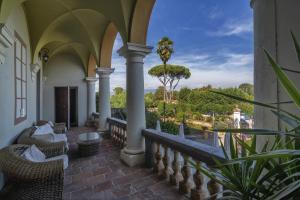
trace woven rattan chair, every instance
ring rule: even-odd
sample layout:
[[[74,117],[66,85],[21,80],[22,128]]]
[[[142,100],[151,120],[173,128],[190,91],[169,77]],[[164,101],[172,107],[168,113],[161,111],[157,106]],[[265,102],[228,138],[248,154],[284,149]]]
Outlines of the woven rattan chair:
[[[53,129],[55,133],[59,134],[60,133],[65,133],[67,129],[66,126],[66,124],[64,123],[55,123],[52,125],[54,125]],[[33,125],[40,126],[47,124],[49,122],[46,120],[40,120],[38,121]]]
[[[0,151],[0,169],[4,174],[8,182],[11,187],[10,191],[5,195],[5,199],[20,200],[58,200],[62,199],[63,189],[63,177],[64,179],[63,160],[58,160],[46,162],[32,162],[25,159],[21,157],[21,154],[30,146],[26,145],[12,145],[1,150]],[[47,157],[51,157],[53,152],[43,151]]]
[[[66,142],[63,141],[59,142],[49,142],[44,140],[40,140],[36,138],[32,137],[31,138],[33,131],[33,127],[32,127],[25,129],[20,135],[17,140],[17,143],[20,144],[32,145],[34,144],[40,149],[43,151],[50,151],[57,155],[62,155],[62,154],[67,152],[68,150],[68,148]],[[51,155],[54,156],[56,155]],[[62,152],[64,153],[61,153]]]

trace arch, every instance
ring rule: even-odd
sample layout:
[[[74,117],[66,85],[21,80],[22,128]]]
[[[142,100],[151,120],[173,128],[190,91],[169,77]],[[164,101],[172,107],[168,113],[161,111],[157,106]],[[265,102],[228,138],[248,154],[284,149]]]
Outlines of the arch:
[[[49,43],[42,47],[49,49],[49,60],[56,55],[64,51],[67,52],[69,52],[75,54],[80,60],[82,64],[83,69],[87,75],[88,71],[88,64],[90,52],[83,44],[74,42],[69,43],[65,43],[60,41],[55,41]]]
[[[36,38],[36,40],[33,45],[33,60],[36,60],[39,52],[42,47],[53,40],[53,41],[58,40],[61,38],[61,41],[63,41],[67,43],[72,43],[72,42],[85,44],[87,46],[94,56],[98,57],[98,54],[97,45],[95,41],[93,42],[90,37],[91,33],[89,31],[83,23],[79,18],[79,16],[74,17],[75,14],[71,13],[66,13],[58,17],[53,21],[44,29],[39,38]],[[77,27],[79,32],[73,33],[68,32],[71,31],[66,27],[68,26]],[[63,31],[59,30],[60,28],[64,30]]]
[[[87,76],[90,77],[96,77],[96,71],[97,65],[95,57],[92,55],[90,55],[88,65],[87,72]]]
[[[129,42],[141,44],[146,44],[147,40],[147,35],[149,23],[152,11],[154,5],[156,0],[146,0],[148,1],[142,0],[137,0],[132,17],[130,33],[129,38]]]
[[[118,32],[114,24],[111,22],[107,27],[104,35],[102,41],[100,52],[100,60],[99,67],[111,67],[112,53],[113,48],[116,37]]]

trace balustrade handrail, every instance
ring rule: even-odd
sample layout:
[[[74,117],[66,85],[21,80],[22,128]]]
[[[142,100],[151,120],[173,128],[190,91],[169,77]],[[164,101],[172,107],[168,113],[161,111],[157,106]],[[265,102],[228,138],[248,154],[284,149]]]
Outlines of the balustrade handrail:
[[[116,124],[120,127],[126,128],[127,126],[127,121],[111,117],[109,118],[107,118],[107,122],[110,124]]]
[[[206,163],[208,165],[215,165],[215,163],[214,159],[216,159],[221,162],[225,162],[226,160],[223,153],[222,149],[211,146],[194,141],[177,136],[162,132],[152,129],[144,129],[141,134],[145,137],[146,141],[148,140],[159,143],[160,144],[165,145],[176,151],[180,152],[191,157],[196,160]]]

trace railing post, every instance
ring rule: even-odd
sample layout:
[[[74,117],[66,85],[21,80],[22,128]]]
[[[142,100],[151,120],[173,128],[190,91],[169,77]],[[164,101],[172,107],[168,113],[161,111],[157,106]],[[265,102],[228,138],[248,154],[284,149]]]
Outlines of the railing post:
[[[152,168],[154,164],[153,157],[153,148],[152,150],[153,145],[152,140],[146,137],[145,140],[145,157],[146,167],[148,168]]]

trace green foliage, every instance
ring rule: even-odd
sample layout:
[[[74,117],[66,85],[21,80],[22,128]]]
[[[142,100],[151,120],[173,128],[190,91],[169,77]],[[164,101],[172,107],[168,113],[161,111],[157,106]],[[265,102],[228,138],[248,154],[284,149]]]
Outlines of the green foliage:
[[[157,49],[156,53],[160,56],[160,58],[165,65],[171,57],[172,53],[174,52],[173,47],[173,41],[171,40],[167,37],[163,37],[158,43],[157,45]]]
[[[162,131],[170,134],[177,135],[179,134],[179,126],[175,123],[171,121],[165,121],[167,122],[163,122],[162,121],[161,126]]]
[[[114,108],[125,108],[126,106],[126,93],[124,89],[119,87],[118,87],[114,89],[114,95],[111,96],[111,107]]]
[[[246,83],[242,83],[244,84],[239,85],[239,89],[241,89],[241,90],[249,95],[253,96],[254,94],[254,86],[252,84]]]
[[[159,86],[156,90],[154,94],[154,100],[156,101],[160,101],[164,100],[164,87],[163,86]]]
[[[162,84],[164,89],[165,94],[164,92],[165,98],[163,99],[168,101],[166,102],[170,102],[173,100],[174,92],[179,83],[180,79],[186,79],[190,78],[191,74],[189,69],[183,66],[175,65],[165,64],[163,65],[159,65],[155,66],[148,71],[148,74],[154,77],[157,77]]]
[[[212,170],[204,166],[202,166],[192,163],[193,166],[198,169],[204,174],[226,188],[223,192],[227,196],[224,198],[231,199],[259,200],[288,199],[297,196],[297,192],[300,188],[299,173],[300,168],[299,163],[300,151],[293,150],[293,141],[288,138],[285,142],[277,135],[275,143],[268,152],[267,150],[268,142],[263,148],[261,153],[256,152],[256,137],[248,144],[236,136],[230,136],[230,152],[225,151],[224,145],[221,144],[225,158],[230,161],[225,163],[221,163],[215,159],[217,170]],[[233,145],[235,140],[242,148],[246,156],[242,157],[237,145]]]
[[[168,65],[158,65],[151,68],[148,72],[149,75],[159,78],[162,78],[164,75],[165,74],[167,75],[169,79],[188,79],[191,75],[190,70],[184,66],[167,64]]]
[[[146,111],[146,127],[149,129],[156,129],[156,125],[158,120],[160,120],[159,116],[158,115],[156,112],[152,112]]]
[[[144,99],[145,97],[145,104],[146,108],[153,108],[157,106],[157,103],[154,98],[155,95],[152,93],[146,93]]]
[[[117,95],[121,94],[125,92],[123,88],[121,87],[118,87],[114,88],[114,94]]]
[[[220,95],[210,92],[210,87],[204,87],[200,88],[191,90],[187,88],[182,88],[179,92],[179,100],[182,104],[186,104],[193,105],[192,108],[193,112],[198,112],[204,114],[210,114],[213,112],[220,115],[225,115],[232,114],[234,108],[237,106],[245,113],[249,115],[253,115],[253,106],[246,103],[220,96]],[[253,100],[253,96],[250,95],[238,88],[227,88],[223,89],[221,88],[214,91],[218,91],[242,97],[246,99]]]
[[[182,88],[181,88],[178,95],[178,100],[181,102],[185,103],[189,102],[189,97],[192,91],[192,90],[186,87]]]

